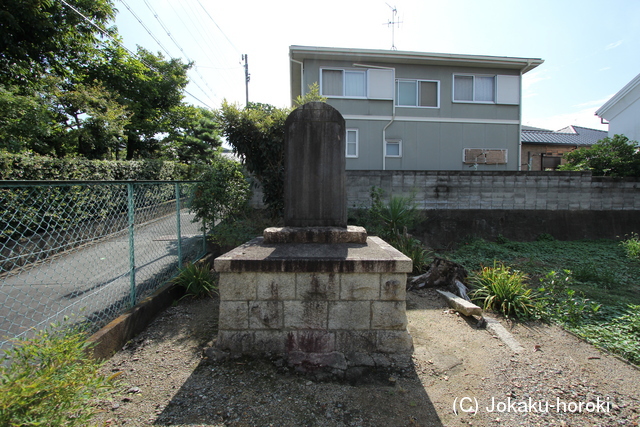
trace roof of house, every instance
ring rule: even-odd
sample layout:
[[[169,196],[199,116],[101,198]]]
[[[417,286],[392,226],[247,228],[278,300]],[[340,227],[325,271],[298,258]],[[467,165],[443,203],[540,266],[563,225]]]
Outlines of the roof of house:
[[[521,138],[522,143],[535,144],[556,144],[582,146],[591,146],[608,135],[606,131],[587,128],[571,125],[556,131],[542,129],[525,126],[522,126]]]
[[[640,74],[639,74],[634,78],[611,98],[601,107],[595,112],[596,115],[605,119],[610,120],[631,103],[635,102],[639,98],[640,90],[633,94],[632,93],[636,88],[640,88]],[[623,100],[626,96],[632,94],[630,99]]]
[[[523,74],[542,64],[544,60],[537,58],[524,58],[455,54],[431,53],[408,51],[363,49],[302,46],[290,46],[290,57],[294,60],[310,58],[323,59],[335,59],[342,56],[353,62],[366,61],[374,61],[378,63],[430,64],[439,65],[465,65],[469,66],[514,69],[521,70]]]

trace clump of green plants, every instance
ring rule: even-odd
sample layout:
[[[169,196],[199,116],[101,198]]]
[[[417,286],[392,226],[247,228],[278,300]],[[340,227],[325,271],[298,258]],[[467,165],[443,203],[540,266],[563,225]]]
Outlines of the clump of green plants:
[[[408,234],[406,228],[400,233],[393,238],[393,246],[412,260],[413,266],[413,273],[418,274],[425,271],[430,262],[428,259],[429,252],[423,246],[422,242]]]
[[[424,272],[429,263],[427,257],[429,253],[420,240],[412,236],[408,231],[414,227],[420,218],[421,214],[416,205],[413,196],[392,196],[388,202],[384,202],[382,190],[374,187],[371,191],[371,207],[367,209],[362,209],[355,213],[355,222],[359,225],[363,225],[367,230],[369,234],[379,236],[411,259],[413,263],[413,274]]]
[[[628,258],[635,259],[640,259],[640,236],[636,233],[632,233],[628,239],[622,241],[621,244],[623,247]]]
[[[479,271],[471,272],[470,283],[473,289],[470,295],[473,302],[479,303],[485,310],[492,310],[501,313],[507,317],[518,319],[530,318],[534,315],[537,295],[525,284],[528,277],[525,273],[516,270],[495,261],[493,267],[484,267]]]
[[[216,278],[212,275],[208,266],[204,265],[199,265],[191,262],[181,269],[179,273],[171,282],[183,288],[186,294],[181,298],[189,297],[196,298],[210,297],[218,293],[218,286]]]
[[[597,346],[617,354],[640,366],[640,305],[633,305],[629,304],[626,308],[620,309],[615,314],[609,315],[609,319],[603,319],[598,322],[594,322],[584,325],[580,325],[572,330],[579,335],[591,343]]]
[[[540,279],[540,287],[537,289],[540,296],[538,303],[538,311],[542,319],[549,321],[553,321],[570,326],[575,326],[594,316],[599,311],[601,306],[585,297],[583,294],[570,287],[575,283],[571,270],[563,270],[558,272],[554,271],[548,272],[544,277]]]
[[[113,386],[112,381],[115,376],[105,377],[100,373],[101,363],[91,358],[88,351],[90,346],[86,341],[87,335],[76,327],[64,326],[60,324],[52,324],[50,328],[39,332],[32,338],[24,338],[17,341],[12,349],[6,350],[4,356],[0,357],[0,426],[86,426],[98,409],[96,403]]]

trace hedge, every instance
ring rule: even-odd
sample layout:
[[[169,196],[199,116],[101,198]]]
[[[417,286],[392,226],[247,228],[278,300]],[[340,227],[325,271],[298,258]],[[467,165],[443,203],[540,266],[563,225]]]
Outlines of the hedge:
[[[100,181],[127,180],[183,180],[196,179],[202,170],[202,166],[191,166],[175,162],[159,160],[123,161],[90,160],[82,158],[54,158],[29,154],[16,154],[5,152],[0,152],[0,180],[96,180]]]

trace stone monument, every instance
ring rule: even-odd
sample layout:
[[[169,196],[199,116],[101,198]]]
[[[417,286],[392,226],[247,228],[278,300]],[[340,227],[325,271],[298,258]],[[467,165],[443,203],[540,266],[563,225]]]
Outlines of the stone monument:
[[[347,373],[351,368],[401,366],[409,364],[413,347],[406,320],[406,274],[412,271],[411,260],[377,237],[369,237],[363,227],[347,226],[347,214],[345,180],[345,123],[339,112],[325,103],[314,102],[303,105],[289,115],[285,127],[285,227],[265,229],[263,236],[250,241],[217,258],[213,266],[220,274],[220,308],[216,349],[229,353],[282,357],[292,366],[304,371],[323,369],[339,375]]]

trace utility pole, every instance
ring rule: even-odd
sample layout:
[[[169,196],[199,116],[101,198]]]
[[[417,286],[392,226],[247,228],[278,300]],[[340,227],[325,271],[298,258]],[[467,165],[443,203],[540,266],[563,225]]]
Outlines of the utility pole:
[[[242,60],[244,60],[245,76],[246,96],[246,106],[248,106],[249,102],[249,86],[250,76],[248,68],[248,57],[247,53],[242,55]]]

